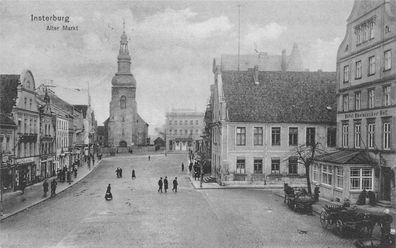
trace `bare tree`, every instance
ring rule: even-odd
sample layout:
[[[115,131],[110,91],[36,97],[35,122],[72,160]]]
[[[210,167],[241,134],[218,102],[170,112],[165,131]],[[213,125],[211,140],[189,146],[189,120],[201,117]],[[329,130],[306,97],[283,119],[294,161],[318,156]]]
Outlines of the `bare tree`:
[[[326,151],[323,147],[321,143],[317,142],[316,143],[309,145],[298,145],[293,152],[298,158],[298,163],[304,165],[306,174],[308,193],[312,194],[310,178],[310,167],[314,160],[316,156],[326,153]]]

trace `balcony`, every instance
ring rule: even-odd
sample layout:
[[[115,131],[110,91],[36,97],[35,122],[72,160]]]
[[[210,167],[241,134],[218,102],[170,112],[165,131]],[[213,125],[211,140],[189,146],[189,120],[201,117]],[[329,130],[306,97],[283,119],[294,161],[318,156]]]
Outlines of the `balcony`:
[[[52,135],[43,135],[40,137],[40,141],[47,141],[51,142],[55,139],[54,138]]]
[[[18,133],[20,138],[19,142],[28,143],[33,143],[37,142],[37,134],[33,133]]]

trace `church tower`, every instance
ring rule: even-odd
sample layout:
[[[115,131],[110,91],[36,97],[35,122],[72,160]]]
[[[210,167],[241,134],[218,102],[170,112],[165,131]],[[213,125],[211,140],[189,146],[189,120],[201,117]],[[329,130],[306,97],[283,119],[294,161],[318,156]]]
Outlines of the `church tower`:
[[[124,24],[124,30],[121,38],[119,52],[117,59],[118,66],[118,70],[112,80],[112,98],[110,104],[110,116],[108,120],[108,140],[109,146],[122,147],[132,146],[136,144],[136,130],[135,123],[137,120],[137,105],[135,96],[136,94],[136,82],[131,70],[131,59],[128,48],[128,39],[125,33],[125,22]]]

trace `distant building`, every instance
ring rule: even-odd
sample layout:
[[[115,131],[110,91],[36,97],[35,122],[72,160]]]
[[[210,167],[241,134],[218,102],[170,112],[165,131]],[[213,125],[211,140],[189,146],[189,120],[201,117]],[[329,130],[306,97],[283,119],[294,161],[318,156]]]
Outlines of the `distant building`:
[[[282,55],[270,55],[261,51],[256,54],[244,54],[240,55],[238,60],[238,55],[222,55],[220,59],[215,59],[214,63],[216,66],[220,66],[220,71],[239,71],[246,71],[251,68],[258,66],[259,71],[304,71],[302,58],[297,44],[295,43],[293,47],[292,51],[290,55],[286,55],[286,50],[282,50]]]
[[[128,39],[124,31],[121,38],[118,60],[118,70],[112,80],[112,98],[110,104],[110,117],[106,120],[107,134],[107,142],[106,146],[115,147],[128,147],[136,145],[146,145],[148,134],[148,125],[140,116],[137,112],[136,93],[136,81],[131,71],[131,58],[128,49]]]
[[[226,184],[247,184],[256,182],[265,183],[305,183],[306,170],[299,160],[295,151],[296,147],[302,145],[312,145],[318,142],[326,149],[332,149],[335,145],[336,100],[335,95],[336,86],[335,82],[336,76],[334,72],[305,72],[259,71],[257,67],[244,71],[222,71],[220,65],[213,68],[215,75],[215,82],[212,88],[211,105],[207,112],[206,119],[209,123],[211,139],[211,161],[212,175],[216,177],[219,182]]]
[[[98,126],[97,129],[97,142],[100,147],[103,147],[104,146],[105,136],[105,126]]]
[[[316,165],[312,167],[312,180],[321,185],[321,195],[331,200],[348,198],[354,203],[362,190],[374,191],[379,204],[396,206],[396,190],[395,183],[396,161],[396,61],[396,0],[356,0],[347,21],[346,34],[338,49],[337,62],[337,142],[338,152],[318,158]]]
[[[154,141],[155,150],[159,150],[161,147],[165,147],[165,140],[160,137],[157,137]]]
[[[170,112],[166,113],[166,151],[186,151],[190,149],[193,150],[195,146],[195,141],[201,139],[202,131],[204,126],[203,121],[204,114],[193,110],[185,109],[175,109]]]

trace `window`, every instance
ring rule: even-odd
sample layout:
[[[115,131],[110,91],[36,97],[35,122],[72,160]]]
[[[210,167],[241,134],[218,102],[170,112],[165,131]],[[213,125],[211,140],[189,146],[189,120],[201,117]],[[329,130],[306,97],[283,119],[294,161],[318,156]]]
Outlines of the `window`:
[[[383,92],[384,96],[384,106],[390,106],[391,104],[391,86],[389,85],[385,86],[384,86],[383,90],[384,94]]]
[[[355,110],[360,110],[361,108],[361,92],[359,91],[357,92],[355,92]]]
[[[391,30],[389,26],[387,24],[385,27],[385,33],[389,33]]]
[[[350,95],[346,94],[344,95],[343,96],[343,110],[344,112],[349,111],[349,96]]]
[[[196,131],[196,134],[200,133],[199,132],[198,128]]]
[[[375,145],[375,140],[374,142],[375,134],[375,124],[373,123],[368,123],[368,127],[367,125],[368,131],[368,148],[369,148],[373,149]]]
[[[298,143],[298,128],[296,127],[290,127],[289,130],[289,145],[292,146],[296,146]]]
[[[369,39],[373,39],[374,37],[374,27],[375,23],[372,21],[368,23],[369,27]]]
[[[169,120],[169,125],[172,125],[172,120]]]
[[[189,134],[188,133],[188,130],[185,130],[185,135]]]
[[[297,174],[298,172],[298,161],[297,157],[290,157],[289,160],[289,174]]]
[[[263,128],[261,127],[254,127],[254,144],[255,146],[259,146],[263,145]]]
[[[280,143],[280,136],[281,132],[280,127],[272,127],[272,144],[273,146],[278,145],[279,147]]]
[[[387,121],[383,123],[383,149],[388,150],[390,149],[391,145],[391,123]]]
[[[392,64],[391,59],[391,50],[387,50],[389,51],[385,51],[384,54],[384,70],[390,70],[392,65],[391,62]]]
[[[174,132],[175,136],[177,134],[177,130],[175,128]]]
[[[33,121],[31,118],[29,121],[29,133],[34,133],[32,131]]]
[[[245,159],[237,159],[236,164],[236,173],[239,174],[245,174],[246,170],[245,172]]]
[[[26,110],[27,106],[27,98],[25,96],[24,101],[24,107]]]
[[[375,89],[369,89],[368,92],[368,108],[374,108],[375,106]]]
[[[185,120],[184,124],[187,125],[188,125],[188,120]]]
[[[28,109],[32,110],[32,99],[29,99],[30,104],[30,108]]]
[[[125,96],[121,96],[120,101],[120,107],[121,109],[125,109],[126,107],[126,97]]]
[[[196,125],[199,125],[199,120],[196,120]]]
[[[263,172],[263,160],[261,159],[254,159],[254,173],[258,174],[262,174]]]
[[[190,130],[190,135],[194,134],[193,133],[193,130]]]
[[[364,189],[369,190],[373,190],[373,169],[371,168],[351,168],[350,171],[350,190],[355,190],[360,191]]]
[[[280,159],[278,158],[272,158],[271,161],[271,173],[274,174],[280,174]]]
[[[179,122],[179,125],[182,125],[183,123],[183,121],[181,119]]]
[[[190,120],[190,125],[193,125],[193,120]]]
[[[347,123],[343,123],[342,128],[342,146],[345,147],[343,148],[348,147],[348,129],[349,125]]]
[[[246,128],[244,127],[237,127],[236,134],[236,145],[241,146],[247,145],[246,144]]]
[[[347,65],[348,66],[344,66],[344,70],[343,71],[344,73],[343,78],[343,82],[345,83],[349,82],[349,66]]]
[[[356,69],[355,74],[355,79],[360,79],[362,76],[362,65],[361,61],[357,61],[355,64]]]
[[[332,185],[332,178],[333,174],[332,167],[329,165],[322,165],[322,183],[329,185]]]
[[[307,146],[311,146],[315,145],[316,141],[315,143],[315,128],[309,127],[311,128],[307,128],[306,135],[306,144]]]
[[[343,188],[343,168],[339,166],[335,166],[334,170],[335,168],[336,182],[335,180],[336,185],[335,186],[339,188]]]
[[[336,145],[336,128],[330,127],[327,130],[327,146],[330,147],[335,147]]]
[[[375,56],[371,56],[370,58],[369,56],[369,73],[367,74],[371,75],[374,75],[376,71],[376,58]]]
[[[312,167],[312,180],[316,182],[319,182],[319,166],[316,164],[315,163]]]
[[[360,122],[356,122],[354,126],[354,147],[356,148],[360,148],[361,138],[361,126]]]

